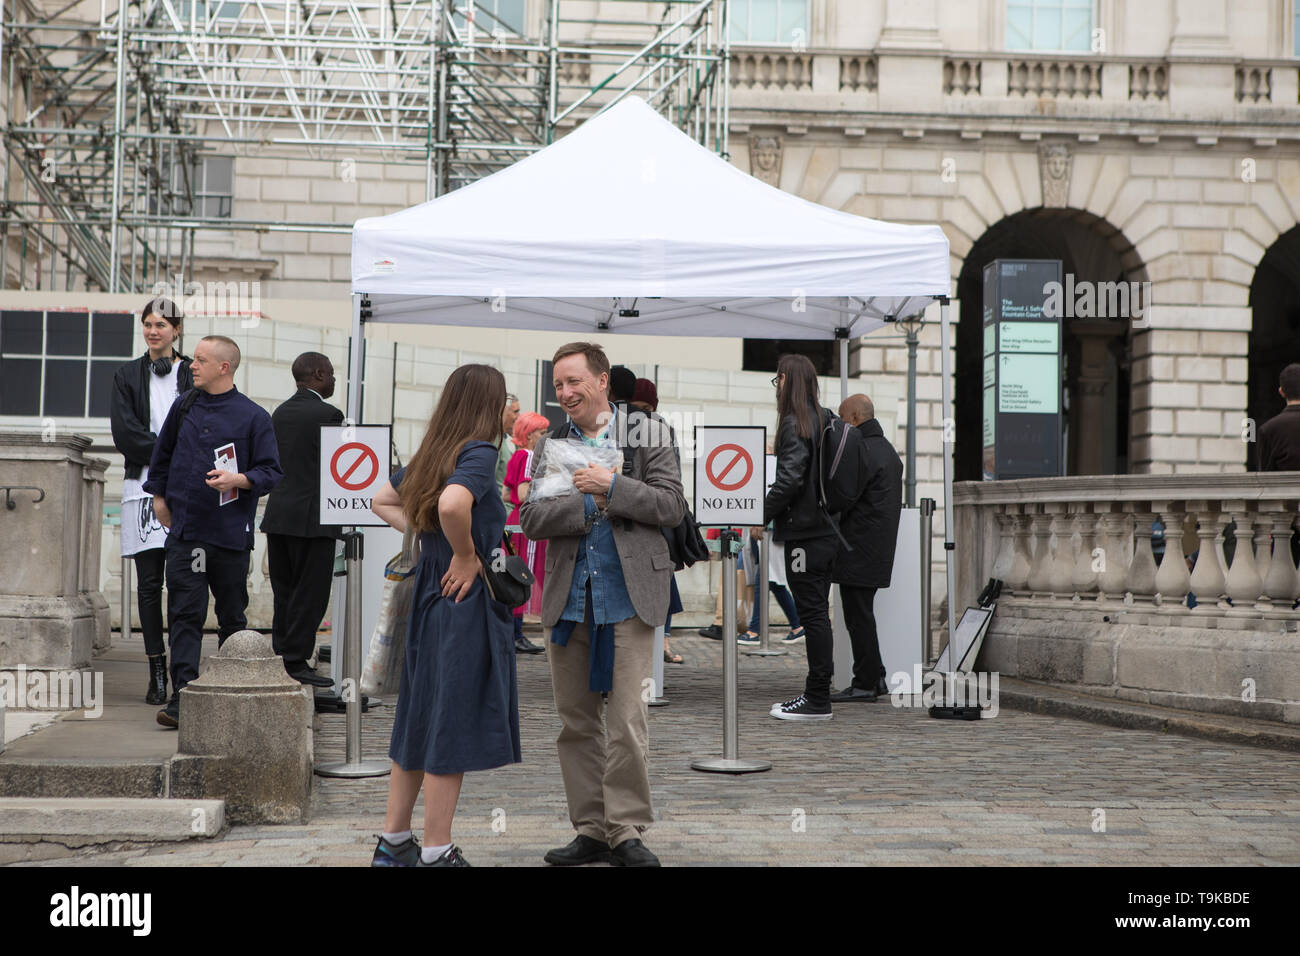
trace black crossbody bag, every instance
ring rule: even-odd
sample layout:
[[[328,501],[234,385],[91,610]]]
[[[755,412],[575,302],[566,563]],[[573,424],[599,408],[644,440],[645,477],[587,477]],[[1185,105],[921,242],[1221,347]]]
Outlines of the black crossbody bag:
[[[502,548],[496,549],[490,557],[479,554],[485,585],[491,598],[512,608],[526,604],[530,598],[535,576],[524,561],[516,554],[508,534],[502,534]]]

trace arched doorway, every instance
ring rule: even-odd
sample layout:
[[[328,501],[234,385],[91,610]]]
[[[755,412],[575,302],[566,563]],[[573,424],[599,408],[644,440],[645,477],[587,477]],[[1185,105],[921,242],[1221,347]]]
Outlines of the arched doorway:
[[[980,480],[982,475],[982,296],[984,266],[995,259],[1061,259],[1063,275],[1073,275],[1075,282],[1141,282],[1147,278],[1137,253],[1117,229],[1099,217],[1080,210],[1038,208],[1013,214],[990,227],[967,254],[957,284],[960,309],[956,347],[955,416],[954,480]],[[1132,322],[1113,319],[1065,318],[1063,341],[1064,364],[1063,405],[1068,439],[1065,451],[1065,474],[1123,474],[1129,471],[1130,365]]]
[[[1252,320],[1248,343],[1248,383],[1247,414],[1258,426],[1277,414],[1284,405],[1278,391],[1279,374],[1286,365],[1300,361],[1300,225],[1281,236],[1270,246],[1256,268],[1250,289],[1249,302],[1252,312]],[[1246,442],[1246,469],[1257,469],[1257,443]]]

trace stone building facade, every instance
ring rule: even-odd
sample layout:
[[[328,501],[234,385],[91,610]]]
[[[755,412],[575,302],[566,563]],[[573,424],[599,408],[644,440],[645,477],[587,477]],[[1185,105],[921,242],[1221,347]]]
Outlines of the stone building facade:
[[[917,396],[918,496],[941,499],[944,419],[953,419],[957,479],[979,478],[980,270],[993,258],[1059,258],[1078,283],[1127,282],[1149,291],[1144,314],[1078,316],[1065,323],[1068,474],[1227,473],[1249,467],[1252,429],[1277,411],[1276,372],[1300,356],[1300,70],[1296,0],[1077,0],[1032,4],[1008,0],[732,0],[733,17],[745,16],[746,40],[734,43],[730,65],[730,161],[763,180],[814,202],[872,218],[941,225],[951,243],[955,386],[953,410],[942,409],[937,309],[920,332]],[[342,156],[311,158],[232,148],[229,207],[233,219],[336,224],[337,232],[210,230],[196,246],[193,278],[259,282],[261,326],[196,316],[186,328],[191,341],[211,326],[241,339],[249,360],[240,387],[270,406],[287,394],[287,363],[302,349],[319,347],[345,368],[350,222],[426,200],[424,167]],[[398,452],[412,452],[445,372],[460,361],[499,363],[526,406],[538,393],[538,358],[549,355],[557,336],[402,328],[376,329],[367,357],[367,418],[395,422]],[[766,370],[746,367],[739,342],[700,340],[688,359],[660,342],[627,338],[607,343],[644,359],[637,371],[656,372],[668,411],[708,413],[710,420],[774,423]],[[907,353],[901,334],[887,327],[851,344],[852,389],[871,393],[900,452],[904,444]],[[107,421],[85,421],[77,428],[105,436]],[[10,274],[5,286],[31,289],[30,277]],[[29,294],[4,292],[5,309]],[[828,373],[826,394],[836,397],[839,384]]]

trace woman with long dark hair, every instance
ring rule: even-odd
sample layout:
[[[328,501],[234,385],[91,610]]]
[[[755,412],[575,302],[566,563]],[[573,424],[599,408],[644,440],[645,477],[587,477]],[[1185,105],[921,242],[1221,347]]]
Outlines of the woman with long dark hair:
[[[389,754],[393,762],[384,829],[371,861],[375,866],[469,866],[451,839],[451,827],[464,773],[520,762],[516,673],[510,608],[491,597],[482,578],[482,560],[501,547],[506,516],[495,474],[506,386],[502,372],[490,366],[473,364],[458,367],[447,379],[418,451],[375,496],[371,509],[393,527],[404,532],[408,523],[420,533],[420,553],[410,614],[401,693],[398,698]],[[424,850],[410,831],[411,817],[422,786],[424,793]]]
[[[115,446],[125,458],[121,516],[121,556],[134,559],[137,579],[137,603],[141,630],[150,667],[146,703],[159,705],[167,703],[167,675],[166,646],[163,639],[162,596],[167,530],[153,513],[153,497],[142,490],[159,432],[176,397],[192,388],[191,360],[179,351],[183,315],[173,301],[155,297],[141,309],[140,321],[147,352],[117,368],[110,412],[111,430]],[[130,630],[124,621],[123,634]]]
[[[776,441],[777,473],[765,500],[765,520],[774,522],[773,540],[784,544],[787,579],[806,638],[808,669],[804,693],[786,702],[772,705],[771,716],[786,720],[827,720],[832,717],[830,695],[833,666],[833,642],[829,614],[829,587],[838,544],[831,521],[819,504],[817,484],[817,444],[831,413],[819,405],[819,389],[815,368],[806,356],[781,355],[773,382],[777,389],[778,425]]]

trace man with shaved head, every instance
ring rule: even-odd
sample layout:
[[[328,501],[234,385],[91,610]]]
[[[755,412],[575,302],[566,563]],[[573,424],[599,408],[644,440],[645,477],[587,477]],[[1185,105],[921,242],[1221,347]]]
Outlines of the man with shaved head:
[[[268,569],[273,593],[272,643],[276,654],[280,656],[289,675],[303,684],[329,687],[330,678],[316,673],[307,663],[314,651],[317,631],[327,609],[332,582],[334,555],[341,528],[319,524],[320,432],[321,425],[340,425],[345,418],[341,410],[325,401],[334,394],[335,372],[328,356],[315,351],[299,354],[291,368],[297,392],[277,407],[271,416],[285,477],[270,494],[260,528],[267,536]]]
[[[203,625],[207,615],[209,591],[215,603],[219,643],[246,626],[247,580],[257,499],[271,490],[282,477],[276,440],[269,414],[237,390],[232,379],[241,359],[238,345],[227,336],[211,335],[198,342],[191,365],[194,388],[174,401],[159,433],[143,489],[154,496],[155,515],[168,530],[165,563],[173,693],[157,717],[158,723],[171,729],[179,726],[180,691],[198,675]]]
[[[841,597],[854,660],[852,683],[846,689],[830,694],[832,703],[871,701],[888,694],[873,609],[876,590],[890,586],[902,497],[902,462],[875,419],[872,401],[864,393],[846,397],[839,409],[840,417],[863,434],[865,490],[852,507],[842,516],[840,530],[853,551],[842,550],[837,557],[831,580],[841,585]]]

